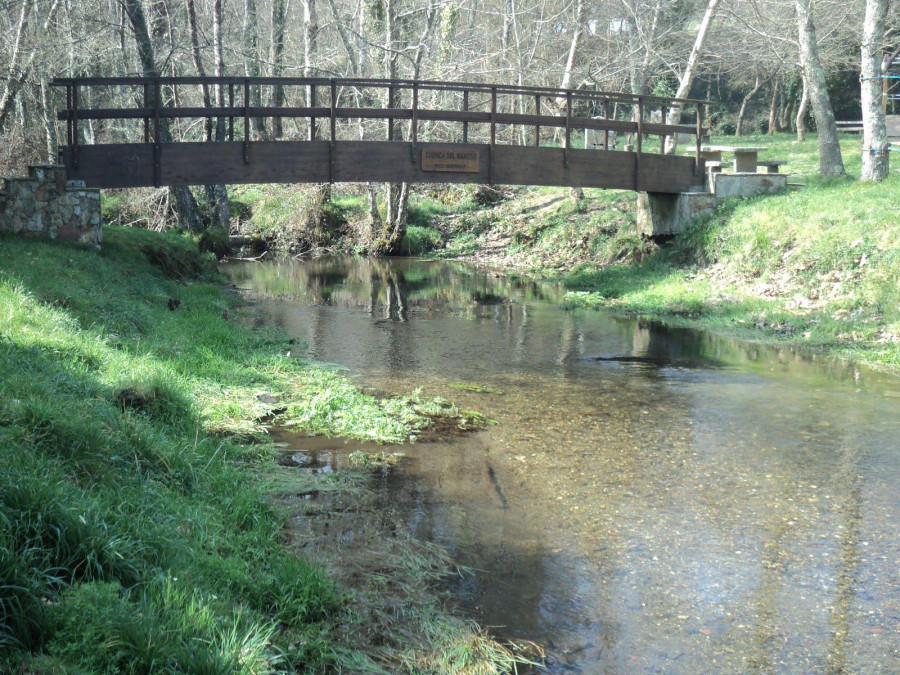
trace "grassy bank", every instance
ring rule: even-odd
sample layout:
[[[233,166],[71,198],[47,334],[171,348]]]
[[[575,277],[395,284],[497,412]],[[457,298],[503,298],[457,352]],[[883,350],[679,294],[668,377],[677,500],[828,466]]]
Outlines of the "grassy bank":
[[[849,177],[825,182],[817,176],[818,162],[815,137],[798,144],[789,136],[739,138],[740,143],[769,147],[762,157],[787,160],[793,188],[783,195],[729,201],[711,218],[698,222],[669,247],[657,248],[636,238],[634,194],[586,190],[584,200],[574,201],[564,189],[518,190],[513,198],[488,210],[451,216],[436,225],[449,236],[443,253],[536,276],[561,279],[570,290],[568,303],[654,317],[672,323],[700,327],[752,339],[794,344],[889,368],[900,368],[900,222],[897,218],[900,184],[896,169],[888,180],[879,184],[859,183],[859,137],[849,135],[841,142]],[[736,139],[719,137],[712,142],[733,144]]]
[[[158,672],[218,673],[327,672],[368,658],[340,637],[361,620],[350,610],[354,589],[337,582],[323,567],[287,550],[284,513],[272,501],[273,451],[261,423],[274,415],[304,431],[396,442],[415,434],[435,409],[415,396],[381,401],[359,391],[344,376],[287,357],[288,339],[279,333],[250,332],[233,320],[245,308],[219,284],[212,259],[199,256],[192,241],[178,236],[109,227],[102,254],[49,243],[4,238],[0,260],[0,652],[0,671],[35,673]],[[424,635],[418,643],[424,651],[441,647]],[[380,659],[402,664],[399,650]]]

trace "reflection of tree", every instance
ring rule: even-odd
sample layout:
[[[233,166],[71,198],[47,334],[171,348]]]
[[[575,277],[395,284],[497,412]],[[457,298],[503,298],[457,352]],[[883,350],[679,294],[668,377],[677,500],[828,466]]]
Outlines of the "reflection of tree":
[[[862,519],[862,480],[859,470],[859,453],[852,444],[845,447],[840,462],[840,480],[846,489],[845,498],[839,506],[839,513],[843,522],[840,541],[839,565],[840,569],[837,580],[836,595],[830,616],[831,632],[831,643],[828,656],[829,673],[841,674],[849,671],[846,662],[846,651],[850,630],[850,615],[856,592],[856,582],[859,559],[860,526]]]

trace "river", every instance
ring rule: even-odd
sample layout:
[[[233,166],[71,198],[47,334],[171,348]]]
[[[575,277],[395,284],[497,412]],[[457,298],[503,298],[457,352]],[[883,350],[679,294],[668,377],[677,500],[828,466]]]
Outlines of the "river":
[[[497,420],[488,430],[446,441],[404,446],[407,461],[388,486],[410,532],[450,548],[457,562],[473,569],[452,587],[462,609],[501,638],[532,640],[546,647],[550,673],[900,673],[900,381],[851,366],[697,332],[669,329],[594,311],[562,309],[562,288],[487,274],[455,263],[405,260],[321,259],[312,261],[225,264],[224,269],[264,310],[259,323],[279,326],[304,342],[294,353],[347,367],[360,384],[378,391],[442,396]],[[472,383],[501,394],[460,390],[457,383]]]

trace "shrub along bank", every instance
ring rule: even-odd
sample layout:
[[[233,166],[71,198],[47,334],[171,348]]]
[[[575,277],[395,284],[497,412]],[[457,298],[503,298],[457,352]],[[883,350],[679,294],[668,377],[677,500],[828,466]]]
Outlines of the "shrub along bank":
[[[279,333],[252,332],[232,321],[241,304],[220,286],[212,258],[202,257],[187,237],[108,227],[102,254],[54,244],[3,237],[0,253],[0,671],[38,673],[208,673],[321,672],[368,660],[334,637],[354,620],[346,608],[350,588],[339,586],[322,567],[286,550],[283,512],[276,508],[265,486],[275,464],[260,421],[279,409],[288,421],[314,432],[386,441],[404,440],[427,422],[417,397],[381,401],[358,391],[345,377],[286,356],[289,340]]]

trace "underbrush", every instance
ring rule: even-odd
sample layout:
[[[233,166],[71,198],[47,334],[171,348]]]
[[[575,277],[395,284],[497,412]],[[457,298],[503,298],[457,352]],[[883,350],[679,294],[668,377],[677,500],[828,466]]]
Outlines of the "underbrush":
[[[243,308],[217,285],[211,258],[199,254],[185,237],[108,227],[104,252],[84,251],[53,243],[4,238],[0,261],[0,632],[0,672],[266,673],[277,670],[315,672],[336,668],[346,650],[329,637],[345,611],[345,593],[321,567],[283,548],[284,514],[268,499],[262,478],[272,465],[273,449],[263,432],[262,421],[281,412],[306,431],[379,440],[403,440],[425,424],[434,404],[414,396],[385,402],[362,394],[343,377],[288,357],[288,337],[277,333],[250,331],[229,320]]]

